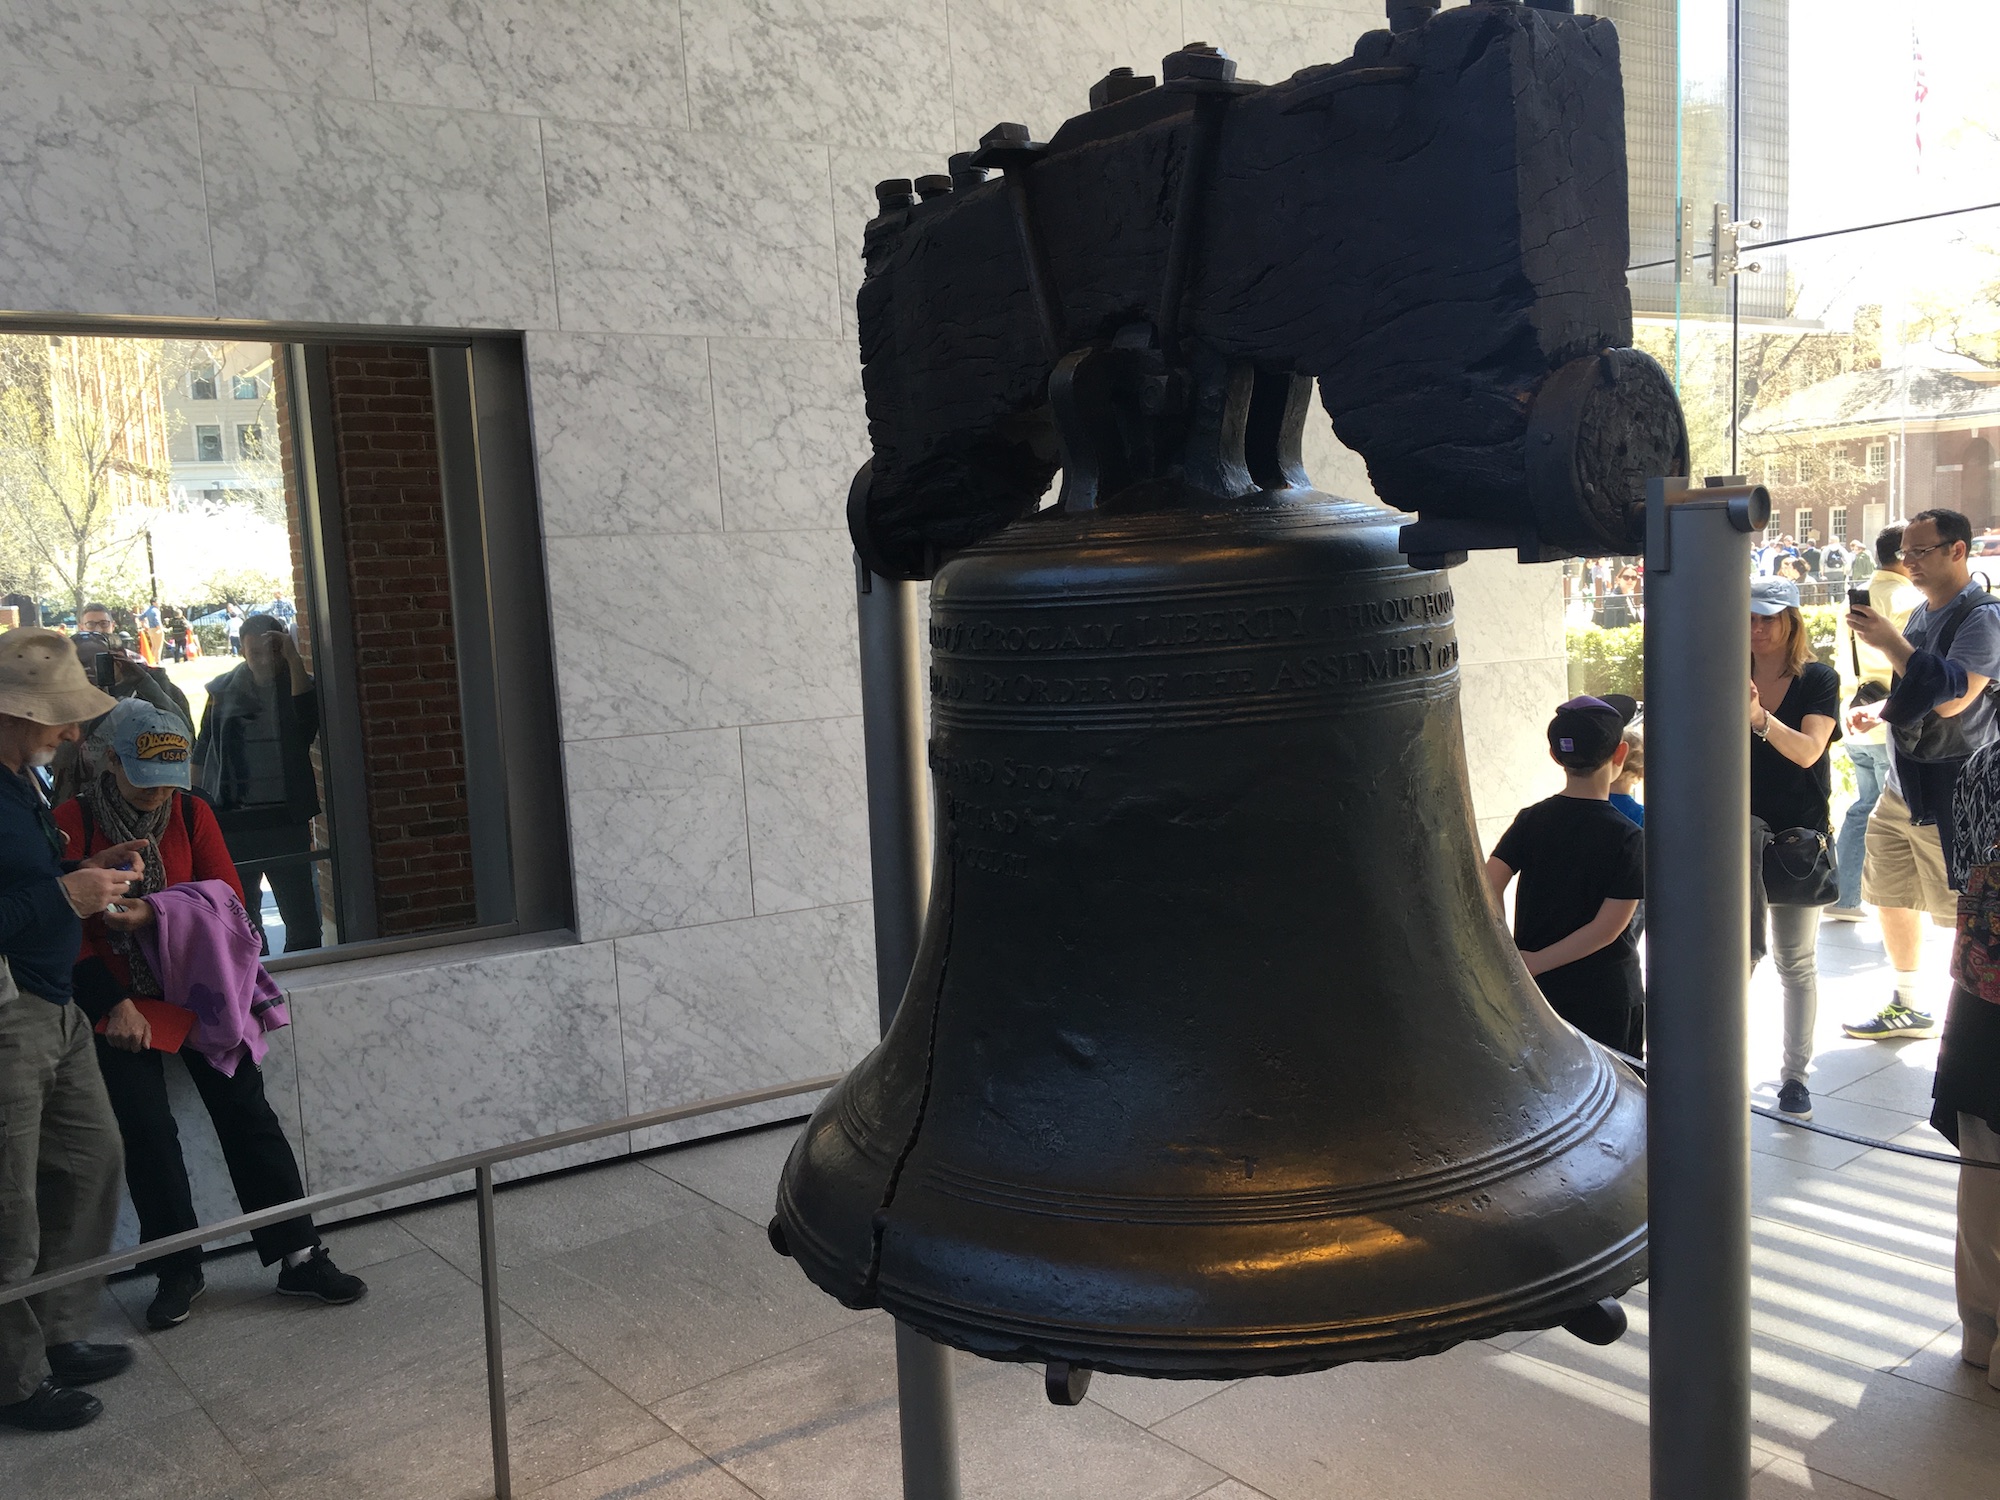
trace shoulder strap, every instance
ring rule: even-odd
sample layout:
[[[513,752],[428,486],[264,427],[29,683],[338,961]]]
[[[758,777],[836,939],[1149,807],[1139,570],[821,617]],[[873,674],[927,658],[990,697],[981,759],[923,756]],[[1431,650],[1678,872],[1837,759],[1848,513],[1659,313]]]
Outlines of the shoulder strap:
[[[177,792],[184,829],[191,851],[195,841],[195,814],[192,796],[186,792]]]
[[[1962,595],[1940,627],[1937,639],[1930,649],[1940,657],[1948,656],[1950,648],[1964,622],[1975,609],[1999,603],[1983,590]]]
[[[87,858],[91,852],[91,846],[95,840],[97,832],[95,821],[87,803],[82,797],[76,799],[81,819],[83,836],[82,843],[82,855]]]

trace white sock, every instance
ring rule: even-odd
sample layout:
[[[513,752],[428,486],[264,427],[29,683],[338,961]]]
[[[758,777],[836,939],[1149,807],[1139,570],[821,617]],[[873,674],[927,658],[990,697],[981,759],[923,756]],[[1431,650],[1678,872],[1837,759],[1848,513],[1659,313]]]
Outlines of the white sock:
[[[302,1264],[311,1258],[314,1246],[309,1248],[286,1253],[284,1257],[284,1264],[286,1268],[292,1268]]]
[[[1895,971],[1895,989],[1897,1002],[1907,1008],[1920,1011],[1921,1009],[1916,1003],[1916,992],[1918,975],[1916,971],[1899,971]]]

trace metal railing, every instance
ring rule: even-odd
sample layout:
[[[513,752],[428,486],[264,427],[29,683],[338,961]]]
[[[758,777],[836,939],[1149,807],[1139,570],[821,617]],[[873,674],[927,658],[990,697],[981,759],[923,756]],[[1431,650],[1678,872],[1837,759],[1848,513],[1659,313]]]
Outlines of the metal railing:
[[[475,1176],[481,1293],[496,1500],[512,1500],[501,1329],[497,1230],[495,1221],[493,1168],[499,1163],[633,1131],[660,1126],[830,1089],[845,1075],[836,1074],[649,1111],[522,1140],[415,1168],[367,1183],[320,1192],[151,1241],[0,1289],[0,1306],[136,1266],[141,1262],[310,1214],[471,1171]]]

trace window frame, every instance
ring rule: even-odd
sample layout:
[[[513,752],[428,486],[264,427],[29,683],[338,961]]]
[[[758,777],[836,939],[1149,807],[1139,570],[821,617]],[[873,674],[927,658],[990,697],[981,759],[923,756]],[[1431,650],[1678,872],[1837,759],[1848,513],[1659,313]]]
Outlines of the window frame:
[[[191,429],[194,443],[194,463],[225,463],[223,443],[223,426],[219,423],[193,424]],[[204,435],[213,434],[214,450],[212,454],[204,452]]]

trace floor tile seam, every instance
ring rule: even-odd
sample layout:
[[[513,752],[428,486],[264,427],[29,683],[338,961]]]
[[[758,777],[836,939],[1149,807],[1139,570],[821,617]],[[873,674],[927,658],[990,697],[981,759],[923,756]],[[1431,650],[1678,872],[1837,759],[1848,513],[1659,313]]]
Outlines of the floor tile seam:
[[[1772,1343],[1807,1352],[1821,1359],[1831,1359],[1851,1368],[1873,1375],[1891,1375],[1927,1349],[1945,1332],[1956,1325],[1956,1319],[1952,1319],[1936,1332],[1929,1335],[1911,1354],[1904,1356],[1894,1364],[1866,1365],[1814,1345],[1753,1325],[1753,1334]]]
[[[600,1455],[594,1453],[578,1468],[564,1471],[537,1483],[532,1489],[516,1492],[519,1500],[523,1500],[586,1474],[595,1469],[617,1462],[659,1442],[678,1435],[641,1407],[640,1411],[663,1430],[645,1437],[627,1447],[611,1453]],[[509,1425],[510,1447],[515,1430],[511,1421]]]
[[[1611,1394],[1621,1396],[1646,1408],[1647,1418],[1646,1426],[1650,1428],[1651,1405],[1649,1392],[1638,1392],[1609,1378],[1592,1372],[1579,1370],[1527,1352],[1524,1348],[1506,1352],[1530,1361],[1541,1367],[1578,1380]],[[1804,1449],[1784,1445],[1775,1439],[1765,1437],[1753,1429],[1751,1436],[1752,1452],[1766,1454],[1765,1464],[1782,1459],[1791,1459],[1804,1465]],[[1861,1366],[1823,1350],[1807,1350],[1822,1359],[1832,1359],[1863,1376],[1885,1374],[1893,1372]],[[1753,1398],[1756,1389],[1753,1375]],[[1794,1348],[1807,1348],[1793,1343]],[[1866,1387],[1866,1380],[1859,1383]]]
[[[1922,1391],[1952,1398],[1984,1411],[1992,1412],[2000,1419],[2000,1406],[1943,1386],[1930,1384],[1904,1372],[1908,1360],[1903,1364],[1882,1372]]]
[[[1776,1225],[1788,1230],[1877,1255],[1882,1255],[1921,1266],[1933,1271],[1939,1269],[1938,1263],[1846,1237],[1786,1219],[1779,1219],[1758,1211],[1754,1203],[1751,1216],[1753,1226],[1759,1222]]]

